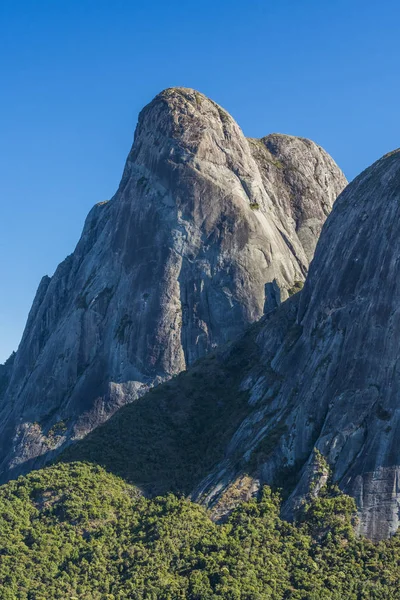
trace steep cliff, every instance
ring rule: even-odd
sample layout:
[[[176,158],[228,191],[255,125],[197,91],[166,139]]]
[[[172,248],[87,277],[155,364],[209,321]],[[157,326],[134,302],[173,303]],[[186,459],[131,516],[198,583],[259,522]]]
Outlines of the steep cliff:
[[[260,481],[284,480],[291,473],[300,473],[295,488],[286,504],[286,514],[293,514],[318,482],[318,467],[313,449],[317,448],[328,460],[335,480],[344,491],[354,496],[358,504],[360,517],[359,531],[373,539],[388,537],[397,530],[399,523],[400,493],[398,482],[400,463],[398,440],[399,428],[398,363],[400,358],[398,345],[400,288],[399,284],[400,150],[384,157],[359,176],[341,195],[324,227],[304,289],[291,305],[277,312],[264,327],[257,340],[263,355],[260,365],[255,366],[241,385],[249,391],[251,403],[258,408],[243,420],[229,444],[228,454],[242,453],[246,460],[252,456],[257,466],[255,470]],[[235,479],[233,461],[228,457],[198,488],[197,495],[211,501],[228,479]],[[289,315],[285,326],[281,324],[284,313]]]
[[[312,141],[276,135],[248,142],[233,119],[219,106],[194,90],[175,88],[164,91],[141,111],[133,143],[118,191],[109,202],[97,204],[89,214],[76,250],[60,264],[53,276],[42,278],[0,407],[0,470],[4,479],[35,464],[40,465],[68,442],[81,438],[123,405],[139,397],[150,387],[172,377],[209,351],[241,333],[245,327],[279,304],[304,280],[319,232],[333,202],[347,181],[330,157]]]
[[[400,153],[399,149],[383,157],[353,181],[339,197],[323,229],[304,289],[251,327],[240,339],[209,356],[178,378],[160,387],[137,403],[124,409],[65,456],[97,461],[137,483],[150,494],[171,489],[182,491],[212,508],[216,517],[223,515],[235,504],[255,493],[263,482],[283,486],[286,500],[283,514],[294,516],[306,498],[316,494],[329,475],[323,456],[329,465],[333,480],[347,493],[355,497],[359,513],[359,532],[373,539],[387,538],[398,529],[400,502],[399,395],[400,277]]]
[[[253,370],[243,385],[249,389],[251,401],[259,406],[258,410],[243,421],[230,443],[230,453],[242,449],[249,458],[253,451],[257,457],[258,476],[262,482],[282,476],[282,469],[301,469],[300,478],[287,504],[286,513],[293,512],[315,483],[315,459],[312,449],[317,447],[327,459],[341,488],[355,497],[360,511],[360,532],[374,539],[386,538],[397,530],[399,522],[400,493],[398,483],[400,456],[398,447],[399,413],[397,364],[399,360],[398,338],[400,324],[398,307],[400,298],[398,271],[400,251],[398,231],[400,212],[400,150],[386,156],[358,177],[339,198],[324,228],[310,273],[303,291],[295,302],[286,335],[281,343],[283,327],[276,314],[257,339],[264,353],[262,363],[273,370],[271,374],[263,368]],[[200,490],[198,494],[213,494],[221,483],[220,466]],[[279,435],[272,448],[268,441],[278,431]],[[266,444],[269,452],[262,451]],[[229,459],[225,466],[231,468]]]

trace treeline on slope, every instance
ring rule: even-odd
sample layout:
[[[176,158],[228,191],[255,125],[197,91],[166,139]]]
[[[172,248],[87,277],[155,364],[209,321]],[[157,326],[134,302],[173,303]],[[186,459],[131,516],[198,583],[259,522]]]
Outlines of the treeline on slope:
[[[78,462],[55,465],[10,482],[0,487],[0,596],[1,600],[105,599],[166,599],[208,600],[222,598],[233,600],[289,599],[328,600],[399,599],[400,569],[400,536],[378,544],[356,537],[354,530],[354,501],[330,484],[323,489],[321,495],[305,507],[303,519],[295,525],[280,519],[280,497],[266,486],[261,497],[241,505],[223,525],[212,522],[204,508],[174,494],[147,500],[132,486],[98,466]]]
[[[248,328],[247,332],[236,341],[200,360],[187,371],[181,373],[169,381],[153,388],[145,396],[118,410],[114,416],[83,439],[66,449],[57,460],[65,462],[74,461],[87,461],[101,465],[111,472],[136,485],[148,495],[164,494],[170,492],[188,495],[212,469],[218,461],[223,459],[227,445],[242,421],[250,412],[259,408],[248,406],[248,392],[239,389],[245,374],[259,359],[260,350],[256,342],[257,333],[262,326],[262,320]]]

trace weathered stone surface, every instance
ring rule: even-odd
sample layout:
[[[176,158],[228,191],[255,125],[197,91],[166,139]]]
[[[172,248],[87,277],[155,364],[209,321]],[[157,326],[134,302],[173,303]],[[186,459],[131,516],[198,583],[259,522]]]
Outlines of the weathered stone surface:
[[[251,409],[231,440],[224,459],[198,488],[193,496],[214,505],[247,466],[237,468],[238,454],[243,456],[247,465],[256,460],[255,481],[271,483],[297,470],[300,474],[293,492],[286,505],[286,516],[293,515],[309,489],[314,470],[313,448],[317,448],[328,460],[335,480],[343,490],[356,498],[360,515],[359,532],[373,539],[381,539],[394,533],[398,527],[400,506],[400,448],[398,443],[400,431],[399,377],[400,295],[400,150],[384,157],[359,176],[339,197],[323,229],[313,262],[303,291],[265,319],[263,328],[257,339],[260,349],[260,361],[245,375],[242,386],[248,390]]]
[[[141,112],[134,140],[118,191],[109,202],[96,205],[88,215],[81,238],[73,254],[60,264],[52,278],[43,278],[31,310],[0,409],[0,469],[3,478],[40,465],[71,441],[82,437],[105,420],[121,406],[137,398],[150,387],[171,377],[213,348],[240,334],[245,327],[288,296],[291,288],[304,280],[323,221],[347,181],[326,152],[310,141],[275,134],[261,140],[247,140],[234,120],[219,106],[194,90],[178,88],[164,91]]]
[[[293,226],[309,262],[312,259],[322,226],[331,210],[333,203],[342,189],[343,181],[334,177],[336,184],[332,180],[333,174],[337,173],[336,167],[331,157],[320,147],[310,140],[281,134],[271,134],[259,140],[255,139],[249,140],[252,153],[258,164],[262,177],[264,187],[272,201],[277,221],[284,226],[290,223],[290,227],[284,232],[290,242],[293,237]]]
[[[276,484],[292,491],[285,502],[285,517],[293,517],[306,497],[317,493],[328,477],[327,462],[335,482],[356,499],[359,511],[359,532],[375,540],[391,536],[398,529],[400,505],[400,405],[399,401],[400,323],[400,153],[399,149],[383,157],[353,181],[339,197],[323,229],[304,289],[267,314],[234,343],[224,346],[175,380],[161,386],[143,400],[158,420],[155,424],[139,408],[140,402],[122,408],[103,428],[99,428],[74,448],[66,459],[88,459],[97,461],[143,487],[148,494],[178,490],[209,506],[219,519],[238,502],[255,493],[263,483]],[[139,444],[128,435],[134,426],[137,437],[143,431]],[[142,460],[153,450],[151,465]],[[117,464],[116,458],[122,454],[127,458]],[[321,462],[316,448],[325,459]]]

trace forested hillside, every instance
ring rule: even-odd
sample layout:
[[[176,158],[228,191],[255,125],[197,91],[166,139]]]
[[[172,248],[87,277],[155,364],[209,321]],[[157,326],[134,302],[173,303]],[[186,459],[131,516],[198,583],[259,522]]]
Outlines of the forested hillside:
[[[223,525],[212,522],[204,508],[185,499],[170,495],[149,500],[140,495],[136,489],[99,467],[84,463],[71,463],[53,466],[10,482],[0,488],[0,596],[1,600],[105,599],[173,599],[210,600],[215,598],[257,600],[265,599],[350,600],[399,598],[400,570],[400,541],[398,537],[375,545],[367,539],[356,539],[353,529],[355,502],[328,484],[318,498],[305,506],[302,520],[295,525],[283,521],[279,515],[280,496],[265,487],[260,498],[242,504]]]

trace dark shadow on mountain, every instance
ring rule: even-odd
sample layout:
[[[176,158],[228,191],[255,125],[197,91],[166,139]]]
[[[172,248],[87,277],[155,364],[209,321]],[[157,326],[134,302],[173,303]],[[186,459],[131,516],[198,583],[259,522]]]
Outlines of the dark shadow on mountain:
[[[83,440],[69,447],[57,460],[62,462],[85,461],[96,463],[139,487],[143,492],[150,495],[163,494],[169,491],[187,494],[199,483],[224,456],[227,444],[245,416],[253,410],[248,404],[248,393],[238,389],[244,375],[255,363],[259,351],[255,341],[255,333],[258,329],[258,324],[250,328],[246,335],[223,351],[208,356],[194,364],[190,370],[155,388],[138,400],[122,408],[104,424],[92,432]]]

